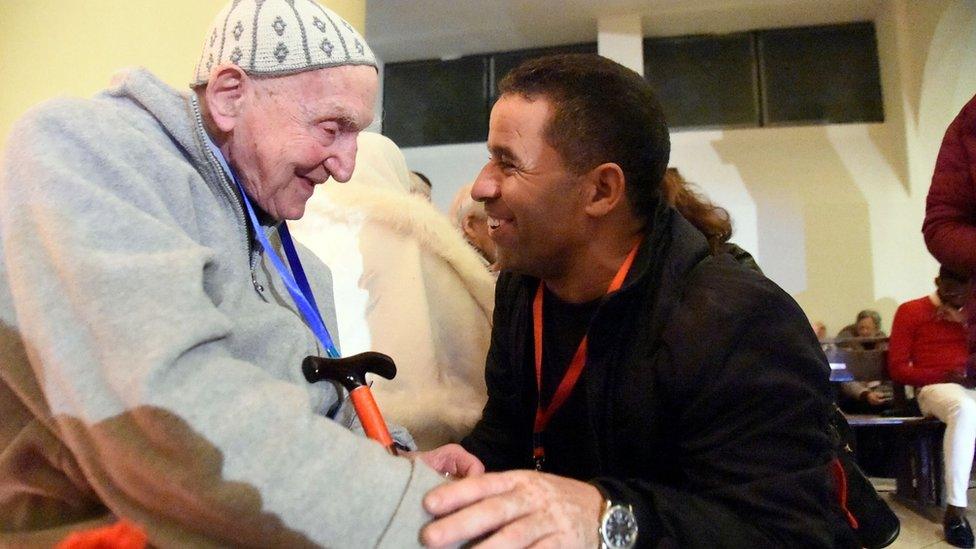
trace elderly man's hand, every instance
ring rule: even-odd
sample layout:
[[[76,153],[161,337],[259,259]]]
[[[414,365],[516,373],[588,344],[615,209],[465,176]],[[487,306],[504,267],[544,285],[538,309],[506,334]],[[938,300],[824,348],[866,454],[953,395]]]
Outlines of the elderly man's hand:
[[[467,451],[458,444],[448,444],[429,451],[423,452],[409,452],[402,455],[411,459],[419,459],[429,466],[443,475],[458,478],[481,475],[485,470],[484,466],[478,458]]]
[[[590,548],[598,546],[598,525],[603,505],[603,497],[593,485],[563,477],[531,471],[520,470],[501,473],[492,473],[439,486],[431,490],[424,498],[424,508],[438,518],[421,531],[421,543],[431,547],[443,547],[474,539],[482,538],[476,547],[583,547]]]

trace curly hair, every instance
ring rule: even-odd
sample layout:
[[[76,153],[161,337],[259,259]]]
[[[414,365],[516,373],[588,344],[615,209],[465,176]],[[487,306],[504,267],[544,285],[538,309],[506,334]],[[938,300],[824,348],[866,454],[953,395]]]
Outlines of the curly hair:
[[[731,219],[727,210],[714,204],[694,189],[692,184],[685,180],[676,168],[668,167],[662,181],[662,195],[667,204],[672,206],[705,235],[712,253],[717,254],[723,245],[730,239],[733,231]]]

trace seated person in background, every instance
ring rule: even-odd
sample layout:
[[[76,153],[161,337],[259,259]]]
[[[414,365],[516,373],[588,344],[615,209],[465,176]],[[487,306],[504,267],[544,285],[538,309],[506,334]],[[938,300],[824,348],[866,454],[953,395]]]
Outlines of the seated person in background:
[[[862,414],[879,413],[890,405],[892,400],[892,392],[889,384],[878,381],[865,382],[859,381],[849,381],[839,383],[838,404],[845,413],[858,413]]]
[[[868,475],[886,477],[892,475],[893,468],[888,432],[879,427],[867,426],[851,432],[852,442],[851,446],[856,450],[858,464]],[[846,414],[877,414],[889,407],[892,400],[892,393],[890,385],[877,382],[852,381],[837,382],[837,406]],[[838,360],[837,346],[828,338],[826,325],[821,321],[812,321],[811,326],[821,344],[821,347],[830,361]]]
[[[966,277],[954,273],[943,267],[935,280],[936,290],[933,294],[901,304],[895,313],[890,340],[888,359],[889,374],[894,381],[916,387],[918,406],[924,415],[936,417],[946,424],[943,446],[945,482],[947,493],[947,506],[944,518],[945,540],[958,547],[973,547],[973,533],[966,517],[967,495],[976,437],[976,391],[972,390],[973,380],[967,377],[966,362],[968,355],[966,336],[961,308],[969,292],[969,282]]]
[[[881,318],[879,313],[875,310],[865,309],[858,313],[854,324],[847,325],[836,335],[837,344],[842,347],[861,350],[884,349],[886,345],[884,342],[880,342],[848,340],[854,338],[882,338],[887,336],[881,329]]]
[[[401,151],[388,137],[363,131],[358,138],[357,167],[348,184],[325,186],[317,191],[307,203],[305,216],[291,227],[292,234],[328,265],[332,272],[339,331],[345,355],[372,350],[392,356],[399,370],[393,381],[376,376],[371,387],[386,419],[408,428],[422,450],[461,440],[477,422],[487,397],[484,380],[484,361],[490,337],[494,281],[475,252],[452,227],[449,221],[428,201],[408,191],[411,178]]]
[[[816,335],[818,340],[822,344],[826,341],[827,337],[827,328],[825,324],[821,321],[811,321],[811,327]]]
[[[670,150],[667,125],[651,87],[639,74],[597,55],[559,55],[531,60],[510,72],[500,84],[501,95],[491,111],[488,138],[490,159],[473,185],[472,195],[485,204],[501,270],[496,293],[495,319],[486,369],[489,398],[482,419],[462,444],[495,472],[450,483],[429,491],[424,504],[438,519],[423,529],[422,541],[437,548],[484,536],[492,546],[613,547],[853,547],[856,543],[831,479],[834,454],[827,431],[831,399],[827,365],[799,306],[774,283],[725,254],[713,255],[705,236],[663,200],[661,185]]]
[[[487,215],[483,203],[475,201],[471,196],[471,184],[467,184],[458,190],[448,214],[450,220],[465,239],[483,258],[489,270],[493,270],[493,265],[495,261],[495,245],[489,236]]]
[[[726,209],[716,205],[694,189],[692,184],[683,178],[677,168],[670,167],[666,170],[662,183],[662,195],[667,204],[673,207],[705,236],[713,254],[728,253],[738,262],[761,274],[762,271],[751,254],[736,244],[729,241],[733,232],[732,221]]]
[[[850,381],[839,384],[838,404],[846,413],[876,413],[890,405],[892,392],[889,384],[878,381],[865,382],[857,381]],[[837,335],[835,339],[837,346],[845,349],[856,350],[884,350],[887,346],[886,342],[860,341],[851,338],[887,337],[881,329],[881,317],[877,311],[867,309],[859,312],[855,323],[845,326]]]

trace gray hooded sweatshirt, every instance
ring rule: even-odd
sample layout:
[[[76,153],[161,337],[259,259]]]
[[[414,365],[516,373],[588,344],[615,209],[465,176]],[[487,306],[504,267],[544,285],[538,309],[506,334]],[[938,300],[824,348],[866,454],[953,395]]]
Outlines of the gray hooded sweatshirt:
[[[442,479],[426,466],[386,455],[379,445],[350,430],[357,427],[346,404],[332,420],[325,416],[339,398],[329,384],[308,385],[299,370],[302,358],[322,351],[248,229],[239,198],[208,149],[196,99],[171,89],[142,69],[126,73],[115,87],[90,100],[60,99],[31,110],[12,130],[0,176],[0,545],[46,544],[74,530],[126,518],[146,529],[151,544],[162,546],[252,545],[256,546],[403,547],[418,545],[418,530],[428,519],[419,500]],[[329,271],[305,249],[299,252],[330,332],[336,334]],[[278,246],[275,227],[262,227]]]

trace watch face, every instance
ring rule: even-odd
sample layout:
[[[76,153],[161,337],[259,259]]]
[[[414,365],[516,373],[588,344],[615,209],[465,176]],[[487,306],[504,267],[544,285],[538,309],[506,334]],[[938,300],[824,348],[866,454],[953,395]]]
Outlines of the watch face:
[[[620,505],[613,505],[605,514],[601,527],[601,532],[604,544],[608,547],[614,549],[627,549],[633,547],[636,541],[638,527],[631,508]]]

